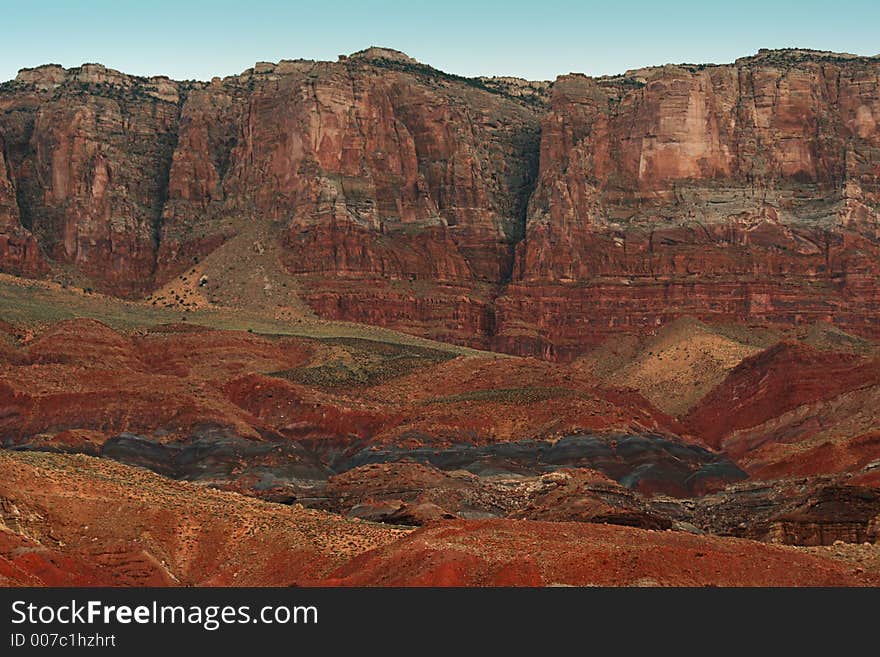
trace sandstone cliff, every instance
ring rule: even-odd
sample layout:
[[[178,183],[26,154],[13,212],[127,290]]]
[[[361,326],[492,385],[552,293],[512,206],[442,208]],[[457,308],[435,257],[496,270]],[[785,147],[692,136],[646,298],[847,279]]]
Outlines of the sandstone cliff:
[[[705,320],[787,325],[827,320],[864,335],[880,335],[880,60],[808,51],[764,51],[729,65],[668,65],[605,78],[566,75],[551,84],[504,78],[467,79],[437,71],[394,51],[372,48],[334,62],[290,61],[258,64],[242,74],[205,83],[130,76],[92,64],[68,70],[52,65],[24,71],[0,90],[0,270],[31,277],[46,274],[127,297],[143,297],[235,237],[254,229],[280,246],[279,264],[293,277],[304,300],[321,316],[388,325],[446,340],[549,358],[569,359],[613,333],[647,331],[686,313]]]
[[[22,226],[16,192],[5,158],[5,144],[0,137],[0,254],[2,254],[2,269],[10,273],[32,277],[44,273],[45,267],[38,245],[32,234]]]
[[[880,64],[878,60],[799,51],[765,51],[727,66],[666,66],[599,80],[570,74],[553,85],[550,109],[543,119],[539,178],[529,206],[526,239],[518,246],[514,281],[498,304],[498,338],[502,347],[532,341],[532,350],[561,355],[582,349],[582,342],[623,330],[650,329],[684,313],[710,320],[733,320],[790,324],[825,320],[877,335],[877,292],[878,258],[880,173]]]

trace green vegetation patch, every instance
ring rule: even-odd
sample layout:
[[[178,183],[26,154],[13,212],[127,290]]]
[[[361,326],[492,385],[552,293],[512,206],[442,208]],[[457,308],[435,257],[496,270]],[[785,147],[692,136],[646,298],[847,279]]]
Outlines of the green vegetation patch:
[[[442,80],[463,84],[488,93],[504,97],[519,103],[540,107],[544,104],[537,94],[533,95],[513,95],[497,84],[490,84],[478,77],[467,77],[442,71],[421,63],[395,60],[379,57],[373,58],[360,58],[350,61],[359,62],[364,62],[372,66],[405,73],[429,79]]]
[[[470,401],[482,401],[508,403],[532,403],[562,398],[587,398],[584,394],[578,391],[562,387],[529,387],[494,389],[488,389],[472,391],[453,395],[436,398],[426,403],[458,403]]]
[[[97,294],[85,294],[71,290],[49,288],[40,284],[23,280],[14,282],[0,278],[0,319],[15,325],[41,325],[74,318],[94,319],[118,330],[147,329],[160,325],[184,322],[214,329],[248,331],[269,336],[290,336],[327,342],[353,340],[352,344],[387,345],[391,349],[401,347],[423,358],[429,353],[443,354],[448,360],[459,355],[487,355],[487,353],[461,346],[443,343],[376,326],[339,321],[323,320],[306,317],[292,320],[278,319],[271,316],[271,308],[265,313],[222,307],[216,307],[184,311],[159,307],[140,302],[132,302]],[[371,347],[368,351],[381,352],[381,347]]]
[[[316,341],[335,348],[333,357],[317,365],[307,366],[271,373],[270,375],[306,385],[325,388],[372,386],[454,358],[456,354],[443,350],[410,345],[396,344],[356,338],[335,338]]]

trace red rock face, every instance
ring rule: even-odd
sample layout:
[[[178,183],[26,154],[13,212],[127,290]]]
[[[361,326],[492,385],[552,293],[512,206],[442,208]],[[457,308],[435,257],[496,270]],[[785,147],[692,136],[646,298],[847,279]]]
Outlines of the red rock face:
[[[725,381],[702,400],[686,419],[686,423],[710,444],[717,447],[723,437],[739,429],[754,426],[800,406],[826,398],[833,398],[843,393],[880,384],[880,363],[876,360],[865,360],[855,355],[816,352],[802,345],[781,343],[774,347],[745,360],[732,371]]]
[[[159,264],[161,272],[173,272],[184,264],[184,256],[204,252],[237,230],[236,221],[270,221],[271,229],[284,246],[283,259],[290,272],[305,275],[306,296],[324,315],[354,317],[347,306],[346,280],[358,280],[361,293],[377,281],[423,281],[461,286],[465,295],[477,281],[497,282],[510,273],[513,241],[519,237],[537,142],[537,117],[534,110],[505,97],[449,81],[421,65],[400,68],[400,62],[354,58],[343,64],[296,62],[260,65],[247,73],[191,92],[182,108],[179,138],[169,178],[169,199],[164,211]],[[471,324],[455,332],[459,338],[486,333],[485,327]],[[406,310],[419,317],[418,300],[403,300]],[[399,324],[391,311],[377,323]],[[428,312],[429,320],[444,318]]]
[[[130,77],[94,64],[66,71],[54,65],[24,72],[10,85],[11,93],[3,94],[0,104],[6,112],[0,127],[7,142],[9,167],[18,189],[18,202],[22,223],[30,227],[45,254],[56,263],[70,265],[96,280],[104,290],[124,295],[139,294],[151,288],[157,232],[178,115],[178,86],[162,78],[146,79]]]
[[[0,136],[0,262],[3,270],[13,274],[34,277],[45,272],[45,264],[36,241],[30,232],[21,225],[20,217],[15,187],[4,154],[5,146]]]
[[[281,246],[280,259],[313,309],[325,317],[381,324],[456,342],[545,358],[570,359],[611,334],[648,331],[676,317],[786,325],[826,320],[863,335],[880,336],[880,130],[880,65],[877,60],[803,51],[766,51],[726,66],[665,66],[598,80],[572,74],[524,95],[515,83],[457,79],[391,51],[371,50],[336,63],[297,61],[258,65],[241,75],[199,84],[131,77],[93,64],[69,70],[51,66],[25,71],[0,90],[0,227],[0,268],[29,276],[73,271],[112,293],[138,297],[181,272],[231,238],[254,229]]]
[[[684,313],[708,320],[745,320],[788,325],[826,319],[869,335],[877,335],[877,290],[869,281],[878,275],[878,160],[880,141],[875,122],[880,109],[877,62],[772,52],[719,67],[664,67],[601,80],[566,75],[553,85],[550,112],[543,118],[539,181],[530,202],[526,239],[518,245],[513,283],[497,302],[496,343],[500,348],[567,357],[579,350],[579,344],[618,332],[650,329]]]

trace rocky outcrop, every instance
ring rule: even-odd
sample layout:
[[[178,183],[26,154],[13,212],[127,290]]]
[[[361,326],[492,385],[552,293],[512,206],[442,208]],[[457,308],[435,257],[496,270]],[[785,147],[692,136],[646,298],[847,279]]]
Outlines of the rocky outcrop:
[[[483,516],[504,514],[504,503],[496,499],[477,476],[464,472],[445,472],[424,464],[408,462],[362,465],[332,476],[309,504],[352,517],[393,524],[420,526],[437,520],[457,518],[463,515]]]
[[[747,482],[730,486],[723,491],[677,504],[655,501],[657,505],[674,518],[693,523],[711,534],[738,536],[766,542],[805,546],[828,546],[841,543],[878,543],[877,516],[880,511],[880,489],[856,484],[845,475],[823,475],[778,480],[774,482]]]
[[[151,288],[160,213],[163,207],[169,164],[175,141],[179,97],[177,84],[163,78],[134,78],[92,63],[66,72],[55,65],[23,72],[0,97],[0,131],[7,143],[8,165],[16,182],[21,222],[33,232],[45,254],[58,264],[69,265],[94,280],[105,290],[124,295],[140,294]]]
[[[640,494],[621,485],[596,470],[563,468],[535,476],[478,476],[464,470],[443,470],[421,463],[400,461],[362,465],[333,476],[310,503],[321,508],[360,518],[394,524],[423,525],[445,519],[502,517],[563,522],[587,522],[641,527],[647,529],[669,529],[674,525],[670,518],[652,508]]]
[[[510,517],[523,519],[562,522],[587,522],[638,527],[644,529],[667,530],[672,528],[674,522],[668,517],[655,511],[636,493],[620,485],[596,471],[580,469],[561,469],[541,477],[539,485],[523,508],[513,513]]]
[[[72,264],[110,292],[139,295],[237,233],[243,222],[269,222],[286,249],[284,259],[291,272],[336,278],[420,280],[471,284],[477,281],[497,282],[510,274],[513,243],[518,239],[536,161],[538,130],[537,111],[503,93],[450,76],[384,50],[371,48],[341,63],[293,61],[258,65],[240,75],[207,83],[178,83],[162,78],[136,78],[94,64],[68,70],[53,66],[24,71],[0,93],[0,105],[5,111],[0,133],[11,145],[11,169],[19,181],[18,207],[52,261]],[[3,186],[3,207],[7,207],[7,185]]]
[[[853,486],[824,488],[808,498],[795,509],[774,519],[769,530],[769,541],[809,546],[832,545],[836,542],[853,543],[880,542],[878,519],[880,515],[880,490]]]

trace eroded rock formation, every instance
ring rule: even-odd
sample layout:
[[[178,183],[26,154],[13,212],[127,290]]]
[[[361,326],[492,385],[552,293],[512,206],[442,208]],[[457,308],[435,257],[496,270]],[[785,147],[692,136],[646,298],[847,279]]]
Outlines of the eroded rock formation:
[[[498,346],[513,350],[518,340],[525,350],[564,357],[583,348],[580,342],[626,330],[650,330],[684,313],[710,320],[789,324],[826,320],[876,335],[877,291],[869,282],[878,275],[878,161],[880,157],[878,61],[815,53],[767,51],[727,66],[666,66],[598,80],[576,75],[559,78],[552,88],[550,111],[543,117],[539,179],[530,202],[526,237],[518,246],[514,280],[497,306]]]
[[[53,65],[27,70],[0,88],[0,268],[30,277],[47,273],[124,296],[143,296],[253,226],[280,247],[278,260],[296,280],[303,299],[322,316],[393,326],[432,337],[544,358],[571,359],[613,333],[649,331],[686,313],[704,320],[792,325],[825,320],[863,335],[878,336],[880,257],[880,60],[808,51],[764,51],[729,65],[656,67],[605,78],[566,75],[549,84],[494,78],[467,79],[439,72],[394,51],[372,48],[336,62],[287,61],[258,64],[242,74],[204,83],[128,76],[92,63],[69,71]]]

